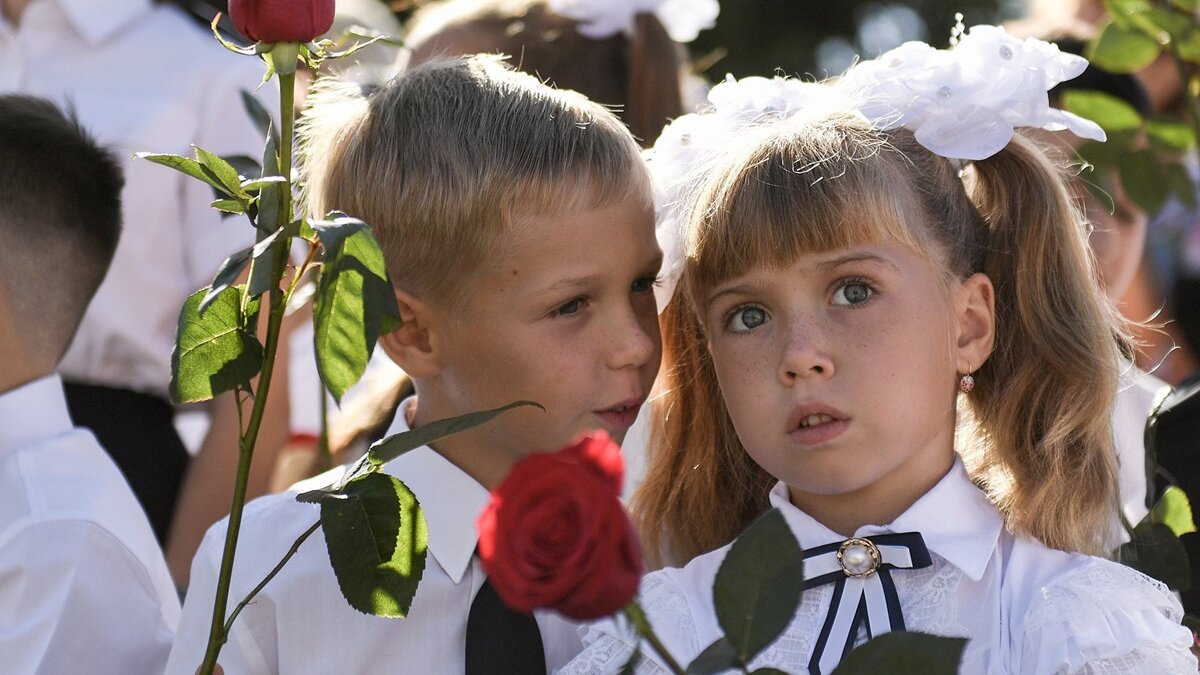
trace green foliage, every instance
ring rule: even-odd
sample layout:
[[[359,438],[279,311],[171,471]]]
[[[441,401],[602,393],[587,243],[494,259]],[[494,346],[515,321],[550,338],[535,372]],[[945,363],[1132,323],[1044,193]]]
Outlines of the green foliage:
[[[1162,48],[1158,41],[1137,27],[1115,21],[1110,21],[1103,25],[1095,41],[1090,44],[1087,51],[1087,58],[1098,66],[1110,71],[1120,73],[1132,73],[1145,67],[1157,58]]]
[[[1117,97],[1099,91],[1074,90],[1065,92],[1062,98],[1063,106],[1066,110],[1093,121],[1100,125],[1109,136],[1123,132],[1137,131],[1142,126],[1142,118],[1135,108]]]
[[[314,303],[314,329],[318,371],[325,386],[338,401],[361,377],[379,336],[395,330],[400,324],[399,310],[378,242],[364,222],[339,214],[333,214],[334,220],[309,222],[320,240],[325,252]]]
[[[943,637],[915,632],[890,632],[872,639],[849,652],[834,671],[833,675],[877,675],[881,673],[892,675],[956,675],[967,640],[962,638]]]
[[[1168,526],[1177,537],[1187,533],[1196,531],[1189,499],[1185,492],[1177,486],[1169,486],[1164,492],[1160,500],[1151,513],[1151,521]]]
[[[135,153],[135,158],[144,159],[153,163],[168,167],[192,177],[209,185],[221,193],[231,198],[237,196],[227,188],[221,179],[208,167],[196,160],[172,154],[166,154],[143,152]]]
[[[735,647],[729,641],[726,637],[722,637],[711,644],[696,657],[687,667],[686,675],[709,675],[740,667],[742,662]]]
[[[179,315],[176,344],[172,354],[172,373],[170,391],[173,401],[180,403],[203,401],[242,385],[248,386],[252,378],[259,373],[263,357],[263,347],[247,328],[247,316],[242,311],[244,287],[235,286],[218,293],[204,313],[200,314],[200,305],[208,293],[208,289],[202,289],[190,295]]]
[[[804,582],[802,549],[778,509],[771,509],[758,518],[732,544],[715,577],[713,597],[718,622],[741,663],[746,665],[763,649],[775,640],[790,623],[799,604]]]
[[[428,536],[426,522],[415,495],[397,478],[381,473],[369,473],[352,481],[336,494],[327,494],[320,500],[321,522],[331,563],[341,591],[351,606],[361,612],[383,617],[401,618],[407,615],[424,570]]]
[[[1153,521],[1151,514],[1131,531],[1131,541],[1121,546],[1118,551],[1118,560],[1150,577],[1157,579],[1173,590],[1185,591],[1191,588],[1191,573],[1186,551],[1177,536],[1168,525]]]
[[[456,417],[439,420],[408,431],[392,435],[373,444],[369,450],[368,455],[370,462],[376,466],[380,466],[415,448],[430,445],[444,438],[484,424],[502,413],[517,407],[532,406],[544,411],[544,407],[534,401],[517,401],[500,407],[485,411],[470,413]]]
[[[1163,178],[1158,155],[1149,149],[1124,152],[1118,160],[1118,165],[1121,183],[1129,196],[1141,209],[1150,214],[1157,213],[1162,207],[1170,195],[1170,186]]]
[[[223,262],[198,307],[198,313],[202,316],[214,300],[234,283],[241,272],[250,262],[253,248],[249,247],[231,255]]]

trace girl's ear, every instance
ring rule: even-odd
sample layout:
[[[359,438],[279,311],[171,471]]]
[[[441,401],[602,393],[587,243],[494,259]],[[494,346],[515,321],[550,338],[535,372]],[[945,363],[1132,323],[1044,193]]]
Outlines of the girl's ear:
[[[992,283],[988,276],[982,273],[976,273],[965,280],[960,288],[955,307],[957,323],[956,366],[959,373],[969,374],[979,369],[989,356],[993,348],[995,336],[995,295]]]
[[[411,377],[415,380],[428,379],[438,374],[441,370],[440,334],[441,318],[428,304],[404,290],[395,289],[396,297],[402,323],[401,327],[395,331],[379,338],[379,343],[391,359]]]

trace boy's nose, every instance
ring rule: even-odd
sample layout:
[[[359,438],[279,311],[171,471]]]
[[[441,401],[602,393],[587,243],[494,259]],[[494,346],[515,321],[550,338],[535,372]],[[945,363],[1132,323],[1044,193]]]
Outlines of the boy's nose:
[[[799,381],[814,378],[827,379],[834,374],[834,364],[829,351],[822,346],[822,342],[816,338],[815,330],[793,329],[788,336],[782,355],[779,371],[780,382],[785,386],[793,386]]]
[[[653,316],[643,317],[636,311],[630,310],[615,329],[612,346],[609,352],[609,367],[615,369],[634,367],[640,367],[659,355],[660,341],[656,312]]]

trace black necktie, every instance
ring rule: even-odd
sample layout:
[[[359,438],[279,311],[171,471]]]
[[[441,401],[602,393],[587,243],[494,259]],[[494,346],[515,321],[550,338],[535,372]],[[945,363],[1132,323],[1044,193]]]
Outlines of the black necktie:
[[[540,633],[536,621],[532,615],[514,611],[506,607],[488,580],[484,581],[472,604],[467,621],[465,659],[465,675],[546,675],[545,657]]]
[[[868,637],[874,637],[890,631],[905,631],[905,626],[899,600],[891,574],[892,569],[917,569],[931,566],[932,560],[921,536],[918,532],[885,534],[847,540],[805,550],[805,589],[829,583],[835,584],[829,609],[809,663],[810,675],[829,674],[853,646],[859,630],[865,627]]]

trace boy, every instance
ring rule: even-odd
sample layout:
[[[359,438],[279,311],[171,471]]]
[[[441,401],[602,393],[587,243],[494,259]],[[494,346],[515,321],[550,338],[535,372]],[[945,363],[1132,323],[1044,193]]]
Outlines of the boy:
[[[110,263],[119,238],[122,173],[114,156],[97,146],[80,127],[46,100],[21,96],[0,96],[0,303],[0,513],[0,652],[5,673],[154,673],[163,669],[181,608],[150,525],[123,476],[89,431],[72,426],[60,378],[53,373]]]
[[[618,442],[632,423],[658,371],[660,347],[653,287],[662,258],[655,241],[649,178],[635,142],[612,114],[573,92],[559,92],[504,67],[494,56],[426,63],[363,98],[357,86],[332,84],[315,94],[305,133],[311,213],[340,209],[371,224],[380,239],[404,320],[403,328],[381,340],[383,349],[414,381],[417,396],[404,402],[388,435],[440,419],[530,398],[547,409],[515,409],[480,427],[406,454],[385,467],[412,488],[424,510],[429,532],[427,565],[408,618],[398,621],[366,616],[349,607],[339,590],[319,531],[239,616],[219,660],[226,673],[549,672],[566,663],[581,648],[574,626],[559,616],[541,612],[524,656],[537,665],[518,665],[514,655],[477,655],[467,623],[485,579],[475,556],[475,519],[514,461],[533,451],[557,449],[586,429],[605,428]],[[246,509],[230,595],[231,608],[259,582],[318,515],[316,507],[295,502],[295,492],[258,499]],[[225,524],[209,531],[193,563],[190,592],[167,672],[191,675],[204,655]],[[328,484],[338,477],[332,472],[295,488]]]

